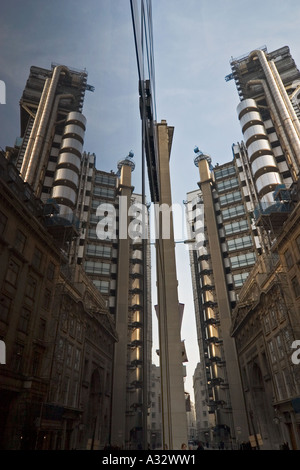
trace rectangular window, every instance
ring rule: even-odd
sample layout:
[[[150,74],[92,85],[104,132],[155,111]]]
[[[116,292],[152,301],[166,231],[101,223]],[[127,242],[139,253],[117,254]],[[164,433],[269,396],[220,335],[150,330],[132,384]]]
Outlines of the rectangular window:
[[[110,264],[108,263],[93,261],[86,261],[85,264],[85,271],[90,274],[102,274],[109,275],[110,273]]]
[[[77,322],[76,331],[76,336],[77,340],[81,342],[82,341],[83,333],[83,327],[81,323],[79,322]]]
[[[96,227],[93,227],[89,229],[88,232],[88,238],[94,240],[94,239],[98,239],[96,232]]]
[[[239,186],[239,182],[237,178],[230,178],[232,179],[227,179],[221,182],[217,183],[217,188],[218,192],[220,192],[225,191],[229,189],[233,189]]]
[[[289,398],[293,396],[293,390],[295,389],[294,384],[293,378],[288,368],[286,368],[282,371],[283,373],[283,377],[285,385],[286,390]]]
[[[58,342],[56,346],[56,360],[60,362],[64,360],[64,350],[65,346],[64,344],[64,340],[63,338],[59,338]]]
[[[51,300],[51,292],[50,290],[46,288],[44,292],[43,304],[43,308],[47,310],[51,309],[50,308]]]
[[[69,389],[70,382],[70,378],[68,377],[64,377],[62,386],[61,395],[62,403],[65,405],[67,405],[68,401]]]
[[[38,376],[40,372],[42,355],[41,354],[40,352],[36,351],[34,351],[32,361],[32,375],[34,376]]]
[[[22,371],[22,365],[24,349],[24,346],[20,344],[16,344],[14,348],[13,356],[12,361],[12,368],[14,372],[19,373]]]
[[[231,167],[227,167],[220,169],[216,169],[215,167],[214,171],[215,179],[217,180],[231,175],[236,174],[236,170],[234,166],[229,166]]]
[[[245,253],[247,254],[243,254],[235,256],[230,257],[231,267],[233,268],[242,267],[252,265],[256,262],[255,261],[256,257],[254,253]]]
[[[300,234],[296,239],[296,241],[299,253],[300,253]]]
[[[233,275],[234,283],[236,288],[240,288],[243,285],[247,278],[249,274],[248,272],[244,272],[246,273],[241,273]]]
[[[46,327],[46,320],[42,318],[40,318],[38,332],[38,339],[43,341],[45,337]]]
[[[222,214],[223,220],[225,220],[243,215],[245,214],[245,209],[243,205],[239,205],[223,210],[222,209]]]
[[[76,349],[75,354],[74,365],[74,369],[75,371],[79,371],[80,367],[80,365],[81,351],[78,349]]]
[[[14,246],[16,250],[17,250],[21,253],[25,252],[24,251],[25,246],[27,238],[21,230],[17,230],[16,235],[15,242]]]
[[[285,396],[285,389],[281,374],[279,373],[275,373],[274,376],[277,392],[277,396],[279,400],[282,400]]]
[[[264,325],[266,334],[268,334],[270,331],[270,323],[269,312],[266,312],[265,316],[264,317]]]
[[[7,220],[8,220],[7,216],[5,215],[0,211],[0,234],[1,236],[4,232],[7,224]]]
[[[7,271],[6,276],[6,281],[11,284],[11,285],[16,286],[19,272],[20,271],[20,267],[12,258],[9,262]]]
[[[249,229],[249,226],[247,220],[239,220],[241,221],[234,222],[227,224],[224,225],[225,234],[228,235],[234,234],[235,233],[239,233],[243,231],[245,231]]]
[[[103,198],[113,199],[115,196],[115,190],[113,189],[108,188],[104,187],[99,187],[95,186],[93,191],[93,195],[96,196]]]
[[[246,236],[242,237],[233,239],[227,241],[228,249],[228,251],[239,250],[244,248],[248,248],[252,246],[253,246],[252,240],[251,236]]]
[[[271,358],[271,362],[274,363],[276,362],[276,357],[274,349],[274,346],[272,341],[271,340],[268,344],[270,357]]]
[[[35,296],[37,285],[37,281],[34,277],[30,276],[28,276],[25,293],[25,298],[26,302],[32,304],[35,298]]]
[[[73,366],[72,365],[73,348],[72,344],[69,343],[67,347],[67,352],[66,365],[69,367]]]
[[[219,197],[220,206],[222,206],[236,202],[240,201],[242,198],[240,191],[234,191],[236,192],[229,193]]]
[[[10,298],[3,295],[1,295],[0,304],[0,320],[7,323],[9,316],[12,300]]]
[[[271,328],[275,328],[277,325],[277,317],[276,310],[274,306],[272,306],[269,311],[270,315],[270,322]]]
[[[300,296],[300,287],[299,282],[297,276],[295,276],[292,280],[292,285],[295,296],[298,297]]]
[[[111,186],[115,186],[116,184],[116,177],[102,174],[98,174],[96,173],[95,179],[95,183],[98,184],[105,184]]]
[[[93,256],[109,258],[111,257],[111,247],[107,245],[88,245],[86,254],[89,256]]]
[[[283,346],[280,335],[278,335],[276,336],[276,340],[278,355],[279,359],[282,359],[284,356],[284,351]]]
[[[93,280],[94,285],[95,285],[100,292],[104,294],[108,294],[109,292],[110,287],[110,283],[109,281],[99,280]]]
[[[23,332],[23,333],[27,333],[28,331],[30,317],[31,311],[25,308],[22,308],[19,320],[19,324],[18,326],[19,330]]]
[[[55,267],[54,263],[50,261],[48,265],[47,272],[47,279],[51,281],[54,279],[55,275]]]
[[[42,252],[37,248],[35,248],[32,260],[32,264],[36,269],[40,269],[41,268],[42,258]]]
[[[293,258],[291,253],[289,249],[287,249],[284,254],[284,256],[287,268],[290,269],[293,265]]]

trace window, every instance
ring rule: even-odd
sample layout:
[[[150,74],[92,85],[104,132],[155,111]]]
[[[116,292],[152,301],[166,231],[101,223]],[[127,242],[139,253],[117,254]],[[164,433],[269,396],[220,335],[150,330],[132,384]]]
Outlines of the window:
[[[223,220],[225,220],[239,216],[244,215],[245,213],[245,209],[243,205],[239,205],[223,210],[222,209],[222,214]]]
[[[57,353],[56,357],[58,361],[63,361],[64,357],[64,340],[63,338],[59,338],[57,345]]]
[[[252,246],[253,245],[251,236],[246,236],[242,237],[233,239],[227,241],[228,249],[228,251],[239,250],[243,248],[248,248]]]
[[[51,292],[50,290],[46,288],[44,292],[43,307],[44,309],[48,310],[50,309],[51,299]]]
[[[248,272],[244,272],[246,273],[241,273],[233,275],[234,283],[236,288],[238,288],[242,286],[246,280],[249,274]]]
[[[273,363],[277,362],[276,361],[276,357],[274,349],[274,346],[272,341],[271,340],[268,344],[269,350],[271,361]]]
[[[82,324],[78,321],[77,323],[76,330],[76,337],[78,341],[82,341],[83,333],[83,328]]]
[[[109,281],[99,280],[93,280],[93,282],[94,284],[101,293],[105,294],[109,293],[110,284]]]
[[[280,335],[279,334],[276,338],[277,348],[279,359],[282,359],[284,356],[284,351],[283,346]]]
[[[111,247],[106,245],[88,245],[87,248],[87,253],[85,253],[89,256],[93,256],[109,258],[111,257]]]
[[[35,298],[36,289],[37,285],[37,281],[34,277],[30,276],[28,276],[28,278],[25,293],[25,297],[26,303],[34,304],[33,303],[33,302]]]
[[[42,258],[42,252],[37,248],[35,248],[32,260],[32,264],[36,269],[40,269],[41,268]]]
[[[4,233],[6,226],[8,218],[0,211],[0,235],[2,235]]]
[[[110,264],[108,263],[92,261],[86,261],[85,264],[85,269],[87,273],[92,274],[105,274],[109,275],[110,273]]]
[[[249,226],[247,220],[242,220],[240,221],[234,222],[227,224],[224,225],[225,234],[228,235],[234,234],[235,233],[239,233],[241,232],[249,229]]]
[[[283,372],[283,377],[286,390],[289,397],[292,397],[295,387],[294,388],[293,378],[288,369],[289,368],[285,368],[282,372]]]
[[[15,261],[11,259],[9,262],[9,263],[6,275],[6,281],[13,285],[14,286],[16,286],[19,272],[20,271],[20,267]]]
[[[269,312],[266,312],[265,316],[264,317],[264,325],[266,334],[268,334],[270,331],[270,323]]]
[[[23,332],[23,333],[27,333],[28,331],[30,316],[31,311],[25,308],[22,308],[20,317],[19,322],[19,327],[18,325],[19,330]]]
[[[98,239],[96,232],[96,227],[92,227],[94,228],[90,228],[88,231],[88,238],[91,239]]]
[[[292,285],[295,296],[298,297],[300,296],[300,287],[299,282],[297,277],[295,276],[292,280]]]
[[[12,300],[8,297],[1,295],[0,302],[0,320],[4,321],[2,322],[7,322],[8,320],[10,310],[11,306]]]
[[[293,258],[291,253],[289,249],[287,249],[284,254],[286,264],[288,269],[290,269],[293,265]]]
[[[300,253],[300,234],[296,239],[296,241],[299,253]]]
[[[67,352],[66,365],[69,367],[73,366],[72,365],[73,348],[72,344],[69,343],[67,347]]]
[[[46,320],[42,318],[40,318],[38,332],[38,339],[40,340],[44,340],[45,336],[46,328]]]
[[[21,253],[25,252],[24,251],[25,246],[27,238],[21,230],[17,230],[16,235],[14,247]]]
[[[55,273],[55,267],[54,263],[50,261],[48,265],[47,272],[47,279],[51,281],[54,279]]]
[[[105,184],[111,186],[115,186],[116,184],[116,177],[103,174],[96,174],[95,179],[95,183],[101,184]]]
[[[41,364],[41,360],[42,356],[40,352],[38,351],[34,351],[32,361],[32,375],[34,376],[38,376],[40,371]]]
[[[70,378],[66,376],[67,377],[64,377],[62,386],[61,395],[62,404],[67,405],[69,392],[70,380]]]
[[[286,307],[284,301],[280,300],[278,300],[277,304],[279,316],[280,321],[281,320],[285,319],[286,315]]]
[[[234,202],[240,201],[242,199],[240,191],[234,191],[236,192],[229,193],[219,197],[220,206],[222,206],[233,203]]]
[[[230,189],[232,189],[239,186],[239,182],[237,178],[232,178],[223,181],[217,184],[218,193],[219,192],[224,191]]]
[[[247,254],[243,254],[235,256],[230,257],[231,267],[233,268],[242,267],[250,265],[253,265],[255,262],[256,257],[254,253],[245,253]]]
[[[73,385],[73,389],[71,395],[71,406],[76,407],[78,398],[78,394],[79,388],[78,381],[76,380]]]
[[[285,390],[284,385],[281,374],[279,373],[275,373],[274,376],[277,392],[277,396],[279,400],[282,400],[284,398],[285,394]]]
[[[220,169],[216,169],[215,167],[214,171],[215,179],[217,180],[231,175],[236,174],[236,171],[234,166],[230,166],[232,167],[227,167]]]
[[[76,349],[75,353],[74,368],[75,371],[79,371],[80,365],[80,361],[81,353],[79,349]]]
[[[75,320],[73,316],[71,315],[69,318],[69,332],[71,336],[75,337],[75,332],[76,334],[75,327]]]
[[[94,189],[93,194],[94,196],[98,196],[102,198],[111,198],[111,199],[115,197],[115,193],[114,189],[112,189],[104,187],[99,187],[95,186]]]
[[[16,344],[14,348],[13,356],[12,361],[12,368],[14,372],[19,373],[21,372],[22,367],[22,363],[24,350],[24,346],[20,344]]]
[[[275,328],[277,325],[277,316],[275,306],[273,305],[270,309],[270,322],[271,328]]]

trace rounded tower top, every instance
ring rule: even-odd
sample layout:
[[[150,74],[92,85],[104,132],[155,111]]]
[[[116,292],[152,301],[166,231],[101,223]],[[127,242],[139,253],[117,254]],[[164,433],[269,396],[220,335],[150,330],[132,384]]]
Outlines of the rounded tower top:
[[[131,171],[134,171],[135,167],[135,164],[133,160],[134,154],[132,151],[129,151],[128,155],[123,159],[118,161],[117,166],[119,173],[123,165],[129,166],[131,167]]]
[[[206,154],[201,151],[198,146],[195,146],[194,151],[194,152],[196,155],[196,157],[194,159],[194,163],[196,167],[198,167],[199,161],[204,160],[204,159],[208,161],[209,165],[211,165],[212,160],[209,154]]]

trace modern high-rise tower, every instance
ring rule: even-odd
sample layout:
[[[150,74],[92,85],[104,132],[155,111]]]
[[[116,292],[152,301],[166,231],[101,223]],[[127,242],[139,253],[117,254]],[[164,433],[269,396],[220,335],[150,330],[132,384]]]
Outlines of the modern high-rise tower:
[[[297,98],[299,91],[299,73],[287,46],[268,54],[265,47],[231,61],[232,72],[225,80],[235,79],[240,99],[237,111],[245,141],[232,145],[233,159],[227,163],[213,167],[211,158],[196,149],[195,163],[200,172],[199,190],[189,193],[187,204],[189,225],[196,242],[190,251],[193,286],[200,355],[207,378],[207,398],[211,413],[215,415],[217,438],[231,437],[237,441],[246,437],[249,431],[246,416],[237,356],[234,340],[231,336],[232,311],[239,299],[239,292],[259,256],[269,250],[288,215],[294,186],[298,179],[300,157],[299,110]]]
[[[149,247],[144,250],[139,230],[140,223],[137,219],[143,200],[141,195],[133,193],[131,174],[134,168],[133,153],[118,162],[118,172],[107,173],[96,169],[96,155],[83,152],[86,121],[82,111],[85,89],[94,90],[86,83],[87,73],[74,71],[64,66],[53,66],[51,70],[32,67],[21,101],[21,138],[17,140],[16,146],[7,150],[6,157],[17,167],[24,182],[32,188],[36,197],[44,203],[42,212],[49,232],[54,236],[57,246],[62,249],[68,261],[63,271],[70,277],[77,265],[81,265],[92,282],[100,292],[118,336],[114,353],[114,365],[112,373],[112,399],[110,431],[110,442],[121,448],[140,448],[144,440],[148,442],[147,418],[149,402],[148,380],[151,363],[151,320],[150,255]]]

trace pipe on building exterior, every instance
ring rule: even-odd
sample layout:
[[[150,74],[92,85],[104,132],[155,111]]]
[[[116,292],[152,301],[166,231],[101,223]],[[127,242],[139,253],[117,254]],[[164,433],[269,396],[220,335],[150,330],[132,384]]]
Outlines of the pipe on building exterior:
[[[51,111],[53,104],[58,82],[60,75],[63,71],[69,72],[68,68],[64,66],[60,65],[60,66],[55,67],[51,80],[50,84],[46,98],[45,104],[41,114],[41,117],[38,123],[38,127],[35,138],[32,150],[31,155],[26,172],[24,180],[30,184],[32,184],[34,180],[35,172],[38,162],[39,156],[42,146],[46,132],[48,122]]]
[[[274,61],[270,61],[269,63],[279,89],[286,105],[292,121],[298,136],[299,139],[300,137],[300,124],[293,107],[291,102],[278,71]]]
[[[34,119],[33,125],[28,142],[26,148],[21,168],[20,173],[24,180],[26,173],[31,156],[32,149],[35,139],[42,114],[44,110],[45,103],[49,88],[51,80],[50,78],[47,78],[45,82],[44,86],[38,107]]]
[[[273,72],[265,55],[264,51],[260,50],[256,50],[251,52],[249,56],[250,59],[257,55],[258,60],[259,60],[266,77],[268,83],[275,102],[277,104],[279,112],[285,128],[288,135],[296,157],[299,167],[300,157],[300,145],[299,138],[289,113],[287,109],[286,104],[281,94],[274,76]]]
[[[48,146],[55,122],[56,118],[59,101],[63,99],[70,99],[74,100],[74,96],[71,94],[61,94],[56,97],[54,103],[49,124],[48,125],[45,139],[40,160],[37,164],[38,165],[36,174],[37,176],[34,181],[33,185],[34,191],[36,191],[40,182],[40,176],[44,166],[46,163],[46,158],[47,154]]]
[[[267,102],[276,125],[279,131],[280,137],[282,139],[288,154],[287,159],[288,157],[290,169],[293,176],[293,179],[295,182],[295,178],[298,172],[297,170],[298,166],[294,158],[294,152],[291,146],[284,130],[282,122],[275,105],[268,87],[266,81],[262,79],[256,79],[248,82],[247,86],[250,87],[253,85],[262,85]],[[284,131],[280,132],[280,130],[281,129]]]

